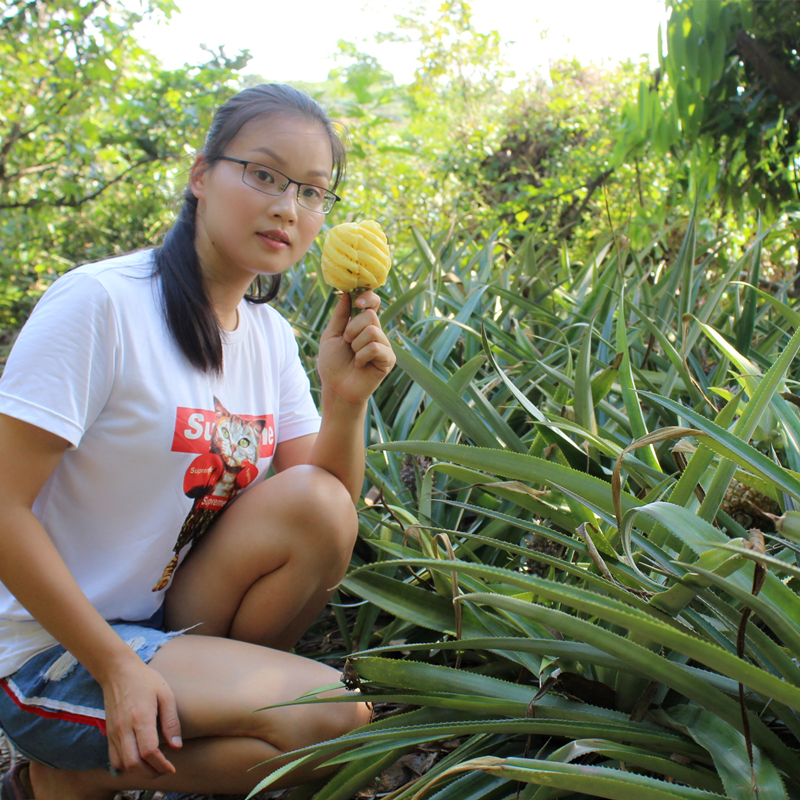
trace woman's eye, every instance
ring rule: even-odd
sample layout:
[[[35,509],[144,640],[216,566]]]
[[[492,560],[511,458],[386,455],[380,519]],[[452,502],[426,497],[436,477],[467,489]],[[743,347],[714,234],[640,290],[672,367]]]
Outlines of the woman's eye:
[[[252,173],[256,180],[263,183],[274,183],[274,179],[272,174],[268,171],[263,169],[254,169]]]
[[[304,185],[302,188],[302,197],[315,200],[322,200],[324,195],[324,191],[317,187],[310,185]]]
[[[249,439],[243,437],[238,441],[238,446],[242,447],[246,447],[250,445],[250,443]]]

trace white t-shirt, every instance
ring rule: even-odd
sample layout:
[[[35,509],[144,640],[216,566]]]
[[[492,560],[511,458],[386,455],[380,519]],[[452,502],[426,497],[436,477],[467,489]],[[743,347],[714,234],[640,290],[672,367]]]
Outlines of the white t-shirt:
[[[0,382],[0,412],[53,432],[71,444],[35,501],[33,510],[86,595],[106,620],[142,620],[156,613],[174,568],[215,515],[235,494],[261,479],[270,466],[276,443],[317,432],[320,423],[290,324],[272,307],[241,301],[237,330],[223,333],[224,373],[220,378],[194,369],[172,340],[163,317],[159,281],[152,278],[153,252],[144,251],[77,268],[56,281],[40,301],[16,342]],[[55,642],[0,583],[0,676],[7,675]],[[2,454],[25,470],[25,452]]]

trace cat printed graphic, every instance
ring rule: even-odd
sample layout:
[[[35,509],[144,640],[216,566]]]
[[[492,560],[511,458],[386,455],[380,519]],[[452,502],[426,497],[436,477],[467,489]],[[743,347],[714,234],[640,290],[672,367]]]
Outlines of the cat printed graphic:
[[[200,539],[218,514],[238,492],[253,481],[258,473],[257,466],[266,419],[248,419],[230,413],[218,399],[214,396],[215,420],[210,432],[209,450],[194,459],[185,473],[183,488],[186,495],[195,501],[183,524],[174,548],[174,556],[165,569],[153,591],[159,591],[167,586],[177,566],[180,554],[185,546]]]

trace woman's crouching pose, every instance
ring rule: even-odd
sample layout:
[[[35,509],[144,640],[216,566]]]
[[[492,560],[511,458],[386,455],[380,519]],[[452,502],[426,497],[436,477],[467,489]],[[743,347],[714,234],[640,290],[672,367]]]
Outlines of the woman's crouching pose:
[[[219,108],[202,152],[194,163],[182,210],[162,247],[77,268],[56,282],[41,300],[15,345],[0,384],[0,480],[5,498],[0,530],[0,724],[30,763],[14,770],[3,783],[3,800],[109,800],[122,788],[211,793],[246,793],[275,766],[250,769],[260,762],[366,724],[370,714],[364,703],[294,706],[258,711],[338,680],[336,670],[290,653],[345,573],[358,528],[354,506],[363,480],[363,428],[367,401],[395,361],[378,319],[379,300],[371,291],[358,297],[359,314],[351,319],[349,298],[341,297],[319,344],[320,420],[290,325],[264,301],[275,297],[282,273],[304,256],[333,206],[344,167],[343,147],[318,104],[287,86],[265,85],[244,90]],[[315,777],[313,766],[290,776],[293,783]],[[270,290],[261,292],[261,278],[271,278]]]

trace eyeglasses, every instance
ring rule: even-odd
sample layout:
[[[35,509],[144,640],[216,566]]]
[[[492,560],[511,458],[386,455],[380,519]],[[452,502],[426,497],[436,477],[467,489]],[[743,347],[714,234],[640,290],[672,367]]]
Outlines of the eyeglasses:
[[[243,165],[242,181],[247,185],[265,194],[275,196],[281,195],[290,184],[295,184],[297,188],[297,201],[299,205],[306,209],[319,213],[328,214],[340,198],[335,193],[313,184],[297,182],[275,169],[262,164],[220,155],[219,159]]]

